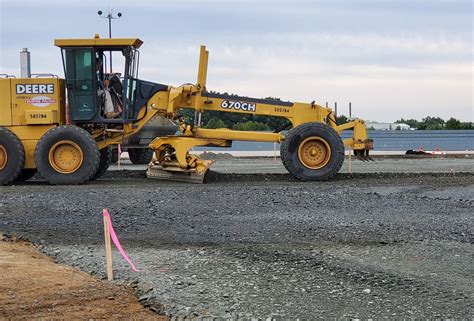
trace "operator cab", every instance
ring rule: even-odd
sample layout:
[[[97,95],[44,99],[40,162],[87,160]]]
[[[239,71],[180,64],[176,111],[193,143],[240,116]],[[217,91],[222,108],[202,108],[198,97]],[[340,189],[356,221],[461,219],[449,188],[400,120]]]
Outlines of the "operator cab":
[[[61,48],[67,88],[70,120],[76,123],[106,123],[116,124],[136,121],[141,109],[155,92],[161,90],[168,90],[166,86],[138,80],[139,48],[143,42],[137,38],[102,39],[97,35],[92,39],[55,39],[55,45]],[[109,66],[108,56],[112,58],[112,54],[121,56],[125,64],[121,72],[113,72]],[[114,113],[106,113],[107,109],[109,112],[112,104]]]

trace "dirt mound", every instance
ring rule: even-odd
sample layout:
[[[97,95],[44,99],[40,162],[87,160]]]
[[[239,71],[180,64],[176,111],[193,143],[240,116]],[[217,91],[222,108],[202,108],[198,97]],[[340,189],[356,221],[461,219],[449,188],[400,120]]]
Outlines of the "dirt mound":
[[[41,253],[31,244],[24,242],[8,242],[0,241],[0,273],[2,277],[0,296],[0,319],[63,319],[66,315],[68,319],[128,319],[151,320],[167,320],[167,317],[159,316],[146,309],[138,302],[130,288],[94,279],[89,275],[69,267],[57,264],[49,257]]]

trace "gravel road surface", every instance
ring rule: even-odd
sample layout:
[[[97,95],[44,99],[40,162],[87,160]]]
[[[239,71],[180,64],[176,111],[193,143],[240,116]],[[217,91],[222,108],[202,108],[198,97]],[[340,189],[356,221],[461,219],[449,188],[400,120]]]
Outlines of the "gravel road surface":
[[[351,167],[353,173],[375,173],[379,172],[388,173],[441,173],[474,172],[474,154],[467,155],[456,155],[456,157],[420,156],[374,156],[375,162],[362,162],[352,158]],[[219,154],[211,154],[206,157],[217,160],[210,168],[219,173],[273,174],[287,174],[287,171],[282,164],[280,159],[247,157],[238,158]],[[146,170],[147,165],[133,165],[127,160],[123,160],[120,169],[133,170]],[[349,162],[347,158],[339,172],[344,173],[349,173]],[[112,165],[110,169],[114,171],[118,169],[116,165]]]
[[[115,253],[114,264],[117,282],[130,283],[140,288],[140,301],[154,310],[175,317],[213,316],[218,317],[274,317],[310,319],[336,317],[367,318],[436,318],[472,318],[474,314],[474,245],[474,165],[472,159],[451,160],[431,168],[432,173],[393,173],[393,161],[378,161],[377,173],[340,174],[334,181],[322,183],[300,183],[272,168],[262,175],[239,170],[239,160],[221,160],[206,185],[190,185],[145,179],[140,171],[110,171],[99,181],[79,186],[50,186],[38,180],[20,185],[0,188],[0,231],[21,236],[41,245],[42,250],[55,258],[101,278],[105,276],[101,208],[109,208],[119,237],[130,256],[143,271],[139,273],[132,272]],[[420,171],[427,172],[428,165],[420,165]],[[235,166],[234,170],[221,170]]]

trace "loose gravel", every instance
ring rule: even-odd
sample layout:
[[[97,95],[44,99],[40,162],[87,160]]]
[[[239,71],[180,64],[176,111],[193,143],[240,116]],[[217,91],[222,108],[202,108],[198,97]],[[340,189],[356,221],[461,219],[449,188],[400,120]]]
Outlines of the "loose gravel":
[[[191,185],[145,179],[140,171],[111,171],[96,182],[78,186],[49,186],[39,180],[0,189],[0,231],[21,236],[38,244],[42,250],[60,262],[64,262],[101,278],[105,278],[101,208],[109,208],[119,237],[130,256],[143,271],[139,273],[132,272],[115,252],[114,265],[117,282],[132,285],[138,289],[141,302],[154,310],[178,318],[206,317],[233,318],[330,318],[470,318],[474,317],[473,246],[474,173],[470,172],[413,173],[373,173],[341,174],[333,181],[322,183],[300,183],[279,172],[266,174],[212,172],[205,185]]]

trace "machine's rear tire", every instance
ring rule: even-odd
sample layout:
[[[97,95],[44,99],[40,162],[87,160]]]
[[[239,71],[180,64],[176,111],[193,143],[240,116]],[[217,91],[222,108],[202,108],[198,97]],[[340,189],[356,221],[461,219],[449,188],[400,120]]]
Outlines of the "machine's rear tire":
[[[104,174],[110,166],[112,158],[112,148],[110,147],[106,147],[100,150],[100,160],[99,165],[97,170],[94,174],[90,179],[92,181],[96,180]]]
[[[35,175],[37,171],[36,169],[28,168],[23,168],[19,176],[15,179],[15,182],[23,182],[31,178]]]
[[[134,164],[148,164],[151,162],[153,155],[153,150],[148,148],[128,148],[129,157],[131,162]]]
[[[119,157],[118,153],[118,149],[116,148],[112,148],[111,164],[114,164],[118,162]]]
[[[25,160],[25,153],[24,148],[20,140],[14,133],[9,130],[5,128],[0,127],[0,185],[8,185],[12,183],[17,179],[21,172],[24,166]]]
[[[281,144],[280,152],[282,161],[286,169],[296,178],[303,181],[322,181],[327,180],[335,176],[340,169],[344,161],[344,146],[340,137],[334,129],[327,125],[322,123],[313,122],[300,125],[290,130],[286,138]]]
[[[38,171],[45,180],[52,184],[61,185],[72,184],[79,184],[83,183],[91,178],[93,174],[97,172],[100,160],[100,154],[96,143],[92,136],[85,130],[76,126],[60,126],[52,128],[41,137],[37,144],[35,151],[35,159]]]

